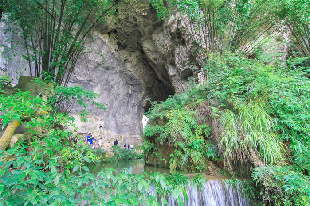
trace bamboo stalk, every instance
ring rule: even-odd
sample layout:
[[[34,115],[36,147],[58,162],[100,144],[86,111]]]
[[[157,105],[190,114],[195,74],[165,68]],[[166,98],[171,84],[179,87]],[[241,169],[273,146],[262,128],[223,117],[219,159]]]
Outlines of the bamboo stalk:
[[[32,74],[31,61],[29,51],[27,40],[27,36],[26,38],[25,33],[23,37],[26,50],[26,52],[28,60],[27,60],[29,65],[30,73],[31,76],[34,76]]]
[[[0,150],[5,150],[10,143],[12,137],[17,127],[20,126],[20,122],[19,120],[15,120],[11,122],[10,122],[7,127],[5,131],[0,140]]]

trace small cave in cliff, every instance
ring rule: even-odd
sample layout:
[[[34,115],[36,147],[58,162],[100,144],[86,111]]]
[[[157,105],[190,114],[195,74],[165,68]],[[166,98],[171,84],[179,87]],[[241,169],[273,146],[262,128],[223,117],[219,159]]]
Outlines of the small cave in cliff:
[[[149,93],[149,97],[144,99],[143,102],[143,108],[144,112],[148,112],[149,110],[152,106],[152,102],[156,101],[157,102],[165,101],[170,95],[174,95],[174,92],[167,87],[166,87],[163,85],[157,85],[159,86],[155,89],[159,92],[157,93],[153,94],[154,89],[146,88],[146,92]]]
[[[143,111],[147,113],[152,106],[152,102],[156,101],[157,102],[165,101],[170,95],[174,95],[175,93],[173,86],[170,80],[169,79],[164,81],[162,81],[159,77],[158,79],[158,75],[153,68],[151,64],[145,59],[144,60],[145,64],[148,64],[147,68],[151,69],[152,73],[151,74],[151,78],[153,79],[152,83],[150,80],[149,82],[145,84],[145,90],[144,88],[145,94],[143,100]]]

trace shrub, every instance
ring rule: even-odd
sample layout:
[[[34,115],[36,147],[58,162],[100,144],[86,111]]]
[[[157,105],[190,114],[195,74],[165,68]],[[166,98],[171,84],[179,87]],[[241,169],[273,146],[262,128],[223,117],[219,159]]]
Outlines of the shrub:
[[[218,155],[211,152],[215,152],[209,147],[205,141],[205,137],[208,137],[210,133],[210,128],[204,124],[199,125],[197,122],[198,117],[195,111],[192,111],[188,109],[182,108],[184,102],[182,101],[184,94],[177,97],[170,98],[161,106],[154,106],[150,112],[151,121],[155,116],[163,121],[164,125],[147,125],[143,132],[146,138],[154,137],[159,144],[167,143],[175,148],[174,152],[170,156],[169,166],[171,170],[182,169],[187,169],[197,171],[205,170],[205,164],[209,157]],[[144,144],[147,152],[155,146],[146,139]],[[163,107],[170,108],[174,104],[179,105],[170,110],[162,110],[157,116],[158,107],[163,108]]]
[[[136,152],[132,149],[126,149],[122,148],[119,146],[114,145],[112,150],[114,155],[113,156],[106,159],[105,161],[110,161],[115,162],[128,160],[135,159],[142,159],[143,157],[143,153],[138,153]]]
[[[309,176],[304,175],[296,170],[292,167],[284,167],[275,166],[271,167],[259,167],[255,169],[252,175],[253,180],[257,183],[260,189],[261,195],[260,197],[263,202],[270,202],[276,205],[297,205],[308,206],[310,201],[310,190],[309,186],[310,184],[310,180]]]

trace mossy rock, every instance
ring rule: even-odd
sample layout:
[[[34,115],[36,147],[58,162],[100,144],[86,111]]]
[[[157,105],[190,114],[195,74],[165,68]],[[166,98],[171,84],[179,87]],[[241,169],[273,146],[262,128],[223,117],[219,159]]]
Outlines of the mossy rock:
[[[36,96],[41,94],[42,96],[43,94],[48,95],[48,90],[52,87],[52,83],[44,84],[38,84],[37,85],[36,80],[41,80],[42,82],[41,78],[29,76],[20,76],[18,84],[14,87],[17,89],[21,90],[22,92],[29,91],[31,94],[32,95]]]
[[[11,139],[10,143],[10,147],[11,147],[16,143],[24,140],[25,135],[23,134],[14,134]]]

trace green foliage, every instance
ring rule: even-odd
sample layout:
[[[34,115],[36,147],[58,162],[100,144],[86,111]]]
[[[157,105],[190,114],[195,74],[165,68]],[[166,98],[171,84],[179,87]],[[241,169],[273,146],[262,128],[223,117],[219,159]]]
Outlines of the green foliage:
[[[188,96],[188,94],[182,94],[182,95],[169,98],[164,102],[162,104],[153,106],[149,114],[150,120],[159,121],[160,118],[164,125],[147,125],[144,130],[144,134],[146,138],[156,137],[156,143],[163,144],[165,143],[174,147],[175,148],[174,152],[170,156],[169,164],[171,170],[188,168],[191,170],[200,171],[205,169],[205,163],[209,157],[213,158],[217,155],[215,150],[206,143],[204,137],[208,137],[210,133],[210,128],[204,124],[200,125],[197,122],[197,116],[196,112],[183,108],[184,104],[183,99],[185,100],[184,96]],[[155,146],[147,140],[145,140],[144,147],[147,149],[146,154]],[[166,108],[175,108],[167,111]]]
[[[148,140],[144,139],[143,143],[142,144],[142,148],[144,152],[145,156],[148,156],[150,152],[150,150],[154,148],[154,143],[149,142]]]
[[[275,12],[274,10],[274,14],[287,25],[293,37],[292,39],[297,47],[292,49],[299,50],[301,56],[310,57],[309,37],[310,35],[309,27],[310,21],[310,2],[306,0],[285,0],[281,1],[273,1]]]
[[[29,117],[26,127],[28,132],[32,134],[30,142],[19,142],[7,151],[0,151],[0,204],[5,205],[68,205],[87,204],[91,205],[100,203],[107,205],[160,205],[160,202],[167,203],[166,198],[173,192],[173,196],[178,199],[178,204],[184,204],[182,197],[186,195],[185,188],[187,187],[186,183],[190,183],[186,176],[179,175],[177,176],[170,175],[166,176],[158,174],[147,175],[132,175],[126,170],[118,175],[113,175],[113,169],[99,172],[96,177],[90,173],[87,164],[98,159],[98,155],[103,155],[103,151],[94,151],[81,141],[76,144],[72,145],[69,140],[72,135],[72,131],[61,129],[64,128],[72,127],[71,118],[65,114],[51,111],[47,114],[41,115],[36,115],[31,109],[37,111],[42,110],[54,110],[40,97],[33,97],[27,92],[19,92],[15,94],[7,97],[1,96],[1,112],[3,112],[3,117],[10,120],[23,117],[27,112]],[[128,157],[127,154],[119,154],[116,152],[123,152],[130,153],[130,157],[135,157],[134,152],[116,147],[112,150],[115,152],[115,156]],[[148,191],[153,188],[155,196]],[[160,201],[157,197],[161,197]]]
[[[1,173],[0,181],[3,187],[2,202],[6,205],[35,204],[46,204],[50,201],[55,203],[60,202],[58,198],[51,198],[50,192],[56,194],[57,190],[48,191],[48,188],[53,188],[58,187],[59,183],[64,181],[67,171],[70,167],[71,162],[67,162],[68,155],[64,152],[68,145],[68,140],[72,132],[64,130],[55,129],[59,125],[66,127],[72,124],[70,120],[61,114],[33,116],[29,109],[34,109],[35,111],[39,110],[38,104],[44,101],[39,97],[30,97],[29,92],[23,92],[7,97],[5,102],[17,105],[24,105],[23,110],[19,112],[20,108],[10,107],[12,113],[17,115],[11,118],[16,119],[24,114],[24,112],[28,112],[31,118],[25,126],[29,134],[32,134],[31,143],[21,142],[5,152],[1,150]],[[16,102],[11,102],[15,96],[17,97]],[[65,194],[70,190],[65,188]],[[66,173],[60,173],[64,169]],[[8,158],[10,158],[6,161],[2,161]],[[4,111],[2,107],[0,111]],[[76,147],[77,151],[80,148]]]
[[[166,7],[163,0],[151,0],[151,3],[152,5],[155,9],[157,13],[158,17],[158,19],[161,19],[159,20],[167,18],[169,15],[168,9]]]
[[[192,28],[194,33],[200,32],[204,34],[200,40],[192,36],[193,41],[197,44],[198,48],[202,49],[200,53],[205,53],[209,54],[215,52],[223,53],[227,50],[248,52],[252,52],[253,48],[261,43],[263,35],[268,36],[267,31],[273,26],[275,22],[270,20],[272,15],[269,14],[270,7],[273,7],[273,3],[265,0],[252,1],[248,0],[231,0],[227,1],[219,0],[189,0],[185,1],[171,0],[165,2],[161,0],[152,0],[151,2],[157,13],[159,19],[164,19],[177,12],[187,16],[194,23]]]
[[[105,161],[110,162],[116,162],[129,160],[134,159],[142,159],[143,157],[143,153],[138,153],[134,150],[132,149],[128,149],[122,148],[119,146],[113,146],[113,147],[112,151],[114,155],[113,156],[106,159],[105,160]]]
[[[310,201],[310,190],[309,186],[310,184],[310,180],[309,176],[304,175],[299,172],[294,170],[294,168],[290,167],[260,167],[256,168],[252,175],[253,180],[261,187],[260,194],[262,201],[267,202],[271,202],[277,205],[293,205],[308,206]]]
[[[309,94],[310,84],[309,78],[307,78],[307,70],[303,71],[294,67],[290,68],[277,68],[271,65],[265,65],[257,60],[249,60],[243,59],[237,56],[225,56],[213,55],[206,68],[209,76],[209,80],[205,89],[209,98],[213,98],[220,99],[222,103],[221,108],[224,113],[221,117],[224,128],[222,143],[225,147],[226,155],[230,156],[234,155],[233,151],[237,152],[237,155],[240,159],[241,155],[236,151],[242,151],[242,154],[248,154],[253,151],[257,151],[264,162],[269,164],[280,163],[284,161],[294,166],[294,171],[288,167],[267,167],[267,169],[257,169],[254,175],[256,181],[265,182],[262,186],[267,191],[268,195],[262,199],[269,201],[275,201],[279,203],[283,202],[288,205],[296,204],[303,205],[308,201],[306,193],[300,194],[302,198],[297,201],[298,193],[296,194],[298,186],[303,191],[305,191],[306,186],[301,184],[296,186],[294,181],[300,182],[304,181],[307,182],[308,177],[300,172],[308,173],[309,169],[309,160],[310,154],[309,145],[309,112],[308,107],[310,98]],[[291,195],[287,195],[284,191],[283,184],[294,191]],[[286,147],[286,151],[281,149],[284,145],[281,141],[285,143]],[[295,174],[294,178],[290,179],[288,174]],[[280,176],[288,176],[285,180]]]
[[[76,192],[70,190],[75,187],[78,188],[76,177],[71,175],[72,172],[78,171],[89,171],[85,163],[98,160],[98,156],[86,145],[82,141],[72,146],[69,141],[74,132],[62,129],[72,127],[72,118],[66,114],[55,111],[54,105],[44,101],[42,97],[38,96],[33,96],[28,92],[18,92],[10,96],[0,95],[0,107],[1,117],[5,125],[9,122],[16,120],[23,122],[26,129],[27,142],[20,142],[7,151],[0,151],[0,191],[1,195],[0,202],[5,205],[23,205],[31,204],[35,205],[39,204],[44,205],[50,204],[55,205],[60,203],[68,205],[72,204],[71,199],[75,197]],[[86,183],[89,178],[88,176],[78,184]],[[75,186],[70,185],[75,184]]]
[[[11,78],[10,80],[8,76],[1,75],[0,78],[0,92],[2,92],[2,90],[12,82]]]
[[[271,118],[263,108],[263,106],[252,102],[250,102],[246,105],[239,104],[236,108],[240,108],[237,115],[228,109],[221,117],[223,134],[222,132],[221,146],[223,147],[224,155],[230,159],[250,159],[255,160],[255,155],[258,154],[265,164],[278,164],[283,162],[281,141],[279,142],[276,135],[273,130],[273,122]]]
[[[235,178],[231,178],[233,179],[221,180],[225,183],[228,184],[237,191],[240,191],[243,196],[249,200],[252,200],[250,201],[252,205],[260,205],[254,203],[258,203],[258,195],[259,195],[256,188],[255,187],[255,183],[251,180],[240,180]]]
[[[77,145],[75,145],[72,147],[64,147],[61,151],[60,153],[63,166],[64,173],[69,174],[78,170],[80,171],[85,167],[87,163],[96,162],[102,158],[102,154],[95,150],[94,152],[88,145],[86,145],[83,141],[79,141]]]
[[[38,77],[43,76],[44,79],[53,80],[59,85],[63,84],[66,85],[74,69],[75,64],[78,58],[82,53],[87,35],[97,22],[104,21],[106,17],[115,13],[114,7],[121,1],[106,1],[88,0],[84,1],[78,0],[57,0],[53,1],[39,0],[5,0],[3,3],[3,10],[7,15],[6,22],[10,30],[18,34],[23,40],[23,45],[26,51],[24,57],[28,62],[30,71],[34,71],[34,76]]]
[[[42,98],[38,97],[35,97],[30,94],[30,92],[23,92],[19,91],[15,94],[7,97],[4,94],[0,95],[0,110],[2,114],[1,114],[0,118],[4,119],[3,120],[3,127],[4,127],[10,122],[16,119],[20,121],[21,123],[23,118],[31,117],[42,113],[43,118],[47,113],[45,112],[49,110],[51,110],[50,106],[46,105]]]
[[[52,111],[58,113],[69,114],[73,107],[80,109],[80,115],[86,122],[85,117],[88,113],[89,115],[89,111],[87,111],[87,107],[90,103],[90,105],[94,105],[97,109],[101,109],[106,110],[105,105],[96,101],[99,97],[99,95],[90,90],[86,90],[82,87],[78,86],[70,87],[61,86],[46,82],[36,78],[35,83],[43,87],[48,88],[45,92],[47,96],[47,103],[52,107]]]
[[[310,80],[306,77],[307,73],[297,70],[292,70],[290,71],[280,71],[278,75],[270,75],[269,78],[271,82],[267,86],[271,87],[272,95],[270,95],[271,115],[275,116],[275,121],[278,123],[276,127],[280,134],[281,139],[284,141],[290,141],[290,147],[293,156],[291,160],[301,168],[310,171],[310,139],[309,135],[310,121],[309,123],[310,116],[308,108],[310,101]]]
[[[86,91],[84,88],[79,86],[69,87],[60,86],[56,85],[54,89],[52,91],[52,96],[48,98],[49,103],[53,106],[53,110],[60,113],[60,112],[65,113],[69,113],[74,106],[80,105],[83,109],[84,112],[87,106],[87,103],[91,103],[91,105],[95,105],[98,109],[101,109],[106,110],[106,109],[102,103],[99,103],[95,101],[97,100],[99,96],[95,93],[93,91],[89,90]],[[85,114],[85,111],[84,113],[81,114]]]
[[[241,161],[249,160],[256,165],[278,165],[278,167],[267,167],[276,168],[278,172],[260,172],[257,168],[252,177],[259,183],[259,187],[267,191],[269,197],[263,197],[264,201],[283,202],[288,205],[305,205],[309,201],[307,189],[310,160],[309,139],[310,129],[309,120],[310,82],[307,68],[294,66],[299,63],[301,59],[292,59],[288,67],[281,67],[265,63],[257,59],[253,60],[247,59],[240,56],[228,53],[222,54],[210,54],[205,67],[205,73],[208,77],[208,81],[199,87],[195,85],[186,92],[169,98],[161,104],[155,104],[148,115],[151,122],[144,132],[147,137],[156,137],[155,141],[171,142],[176,149],[172,156],[170,164],[175,165],[182,169],[182,164],[192,156],[201,157],[196,153],[200,151],[199,147],[208,143],[199,144],[196,140],[201,140],[202,134],[196,136],[194,131],[199,131],[197,123],[198,119],[196,114],[188,108],[195,108],[195,106],[204,101],[212,102],[217,101],[219,106],[212,106],[212,117],[220,120],[222,132],[220,138],[219,151],[216,151],[215,159],[219,155],[226,157],[226,160]],[[156,144],[146,144],[150,150],[155,149]],[[286,195],[285,189],[293,193]],[[289,167],[283,165],[292,165],[293,169]],[[205,158],[207,153],[201,153]],[[266,178],[267,183],[262,184]],[[297,200],[299,194],[301,198]]]
[[[96,148],[94,151],[94,152],[97,156],[101,156],[101,157],[105,155],[106,153],[106,151],[104,149],[100,148]]]
[[[122,204],[129,205],[160,205],[167,202],[166,198],[171,194],[178,200],[179,204],[183,203],[182,196],[186,196],[186,186],[192,182],[187,177],[180,174],[174,174],[166,175],[158,174],[132,175],[126,169],[119,175],[113,175],[113,169],[108,169],[100,172],[95,176],[91,174],[86,166],[80,166],[77,161],[86,160],[86,156],[74,160],[76,165],[71,172],[80,171],[74,175],[68,172],[61,173],[62,164],[58,161],[63,157],[64,153],[60,156],[59,149],[68,146],[61,140],[62,132],[50,136],[41,141],[37,141],[31,145],[32,151],[28,153],[25,149],[26,145],[23,142],[7,151],[7,153],[1,152],[1,158],[10,155],[15,155],[16,159],[12,159],[5,163],[1,161],[0,178],[0,202],[4,205],[22,205],[26,204],[37,205],[73,205],[85,203],[92,205],[100,203],[106,205],[118,205]],[[75,148],[79,151],[79,146]]]
[[[209,80],[206,87],[208,98],[213,99],[220,99],[222,103],[222,107],[228,109],[222,118],[230,121],[232,127],[226,126],[232,137],[234,131],[234,137],[243,138],[241,134],[237,132],[240,128],[232,129],[238,124],[244,129],[245,124],[241,125],[243,121],[252,122],[250,131],[257,131],[261,129],[269,132],[264,132],[264,136],[271,135],[266,142],[265,148],[257,148],[262,151],[272,151],[272,154],[279,156],[281,145],[277,143],[279,138],[291,141],[291,148],[296,158],[294,161],[299,162],[301,168],[309,168],[309,130],[309,113],[308,108],[310,96],[309,95],[310,83],[306,73],[300,70],[289,70],[285,68],[276,68],[271,65],[265,65],[256,60],[247,60],[237,56],[225,56],[213,55],[206,67],[209,76]],[[262,159],[269,160],[264,162],[271,162],[271,158],[266,156]],[[256,111],[251,110],[257,104]],[[239,140],[235,138],[235,143],[239,144]],[[260,121],[264,118],[264,123]],[[251,116],[245,113],[253,114]],[[247,116],[248,120],[243,118]],[[274,135],[278,135],[277,139]],[[231,146],[235,145],[232,142]]]

